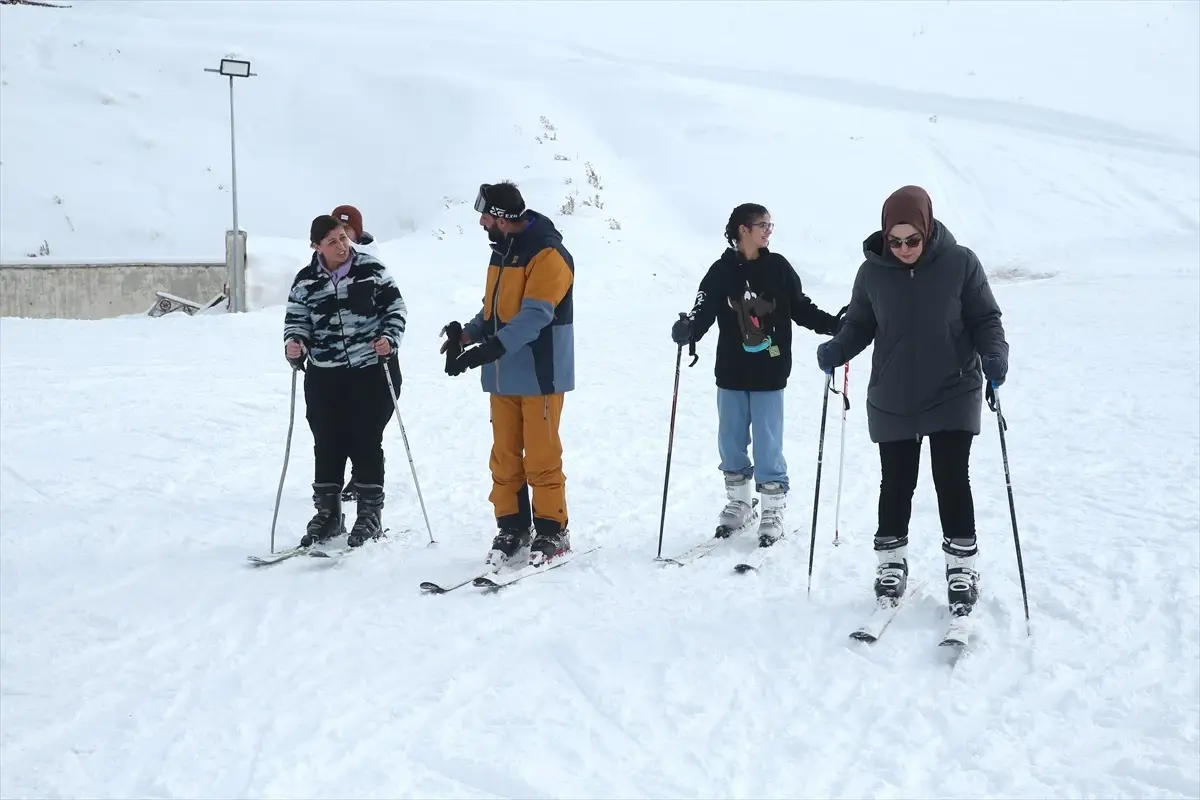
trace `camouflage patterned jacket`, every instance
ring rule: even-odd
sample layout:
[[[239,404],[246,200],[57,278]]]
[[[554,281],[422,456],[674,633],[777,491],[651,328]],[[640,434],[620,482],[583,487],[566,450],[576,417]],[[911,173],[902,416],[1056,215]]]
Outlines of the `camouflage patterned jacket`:
[[[373,348],[373,341],[383,335],[389,340],[394,350],[399,347],[406,325],[406,306],[398,288],[383,264],[370,254],[355,250],[347,273],[335,283],[328,272],[321,266],[315,253],[311,262],[297,273],[289,295],[284,322],[284,339],[299,339],[305,344],[310,362],[317,367],[362,367],[377,364],[379,359]]]

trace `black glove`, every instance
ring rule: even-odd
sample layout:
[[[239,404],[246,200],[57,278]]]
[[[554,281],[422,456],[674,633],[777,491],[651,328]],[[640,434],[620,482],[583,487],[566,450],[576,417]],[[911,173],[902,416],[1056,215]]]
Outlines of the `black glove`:
[[[832,340],[821,344],[817,347],[816,352],[818,365],[822,371],[828,374],[838,367],[846,363],[841,344],[834,340]]]
[[[459,374],[452,371],[454,363],[462,351],[462,326],[458,321],[450,322],[441,330],[446,339],[439,351],[446,355],[445,370],[448,375]]]
[[[1006,359],[1000,355],[985,355],[981,360],[983,373],[990,383],[998,387],[1005,382],[1008,365]]]
[[[692,336],[692,322],[687,316],[682,315],[674,323],[671,330],[671,335],[672,339],[677,345],[682,346],[690,344]]]
[[[454,377],[469,369],[477,368],[485,364],[493,362],[502,357],[505,353],[503,345],[498,338],[492,337],[482,344],[465,350],[455,360],[452,367],[448,366],[447,373]]]

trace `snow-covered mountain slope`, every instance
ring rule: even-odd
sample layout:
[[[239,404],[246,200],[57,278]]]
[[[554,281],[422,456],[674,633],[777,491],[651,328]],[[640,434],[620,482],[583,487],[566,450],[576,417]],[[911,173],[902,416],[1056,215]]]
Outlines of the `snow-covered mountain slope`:
[[[52,258],[219,257],[229,219],[227,86],[202,69],[229,55],[250,58],[257,76],[236,85],[240,215],[250,238],[252,313],[188,318],[0,321],[0,795],[132,797],[1200,797],[1200,84],[1195,3],[572,4],[95,2],[67,9],[0,6],[0,257],[19,260],[46,242]],[[806,590],[822,384],[812,353],[821,338],[800,330],[787,410],[792,536],[761,574],[732,574],[749,540],[681,569],[655,564],[675,355],[667,330],[722,247],[723,222],[738,202],[764,202],[778,225],[772,246],[789,257],[822,308],[840,308],[886,193],[908,181],[928,187],[938,216],[983,259],[1004,310],[1013,366],[1001,396],[1034,635],[1026,636],[996,420],[988,411],[971,460],[984,582],[973,649],[951,673],[935,653],[945,614],[937,505],[926,468],[914,499],[913,577],[930,581],[873,647],[846,638],[869,610],[878,462],[862,413],[870,350],[851,364],[839,548],[831,545],[841,441],[836,396],[828,416],[811,597]],[[410,325],[401,349],[403,422],[438,545],[428,541],[398,426],[386,434],[389,540],[337,564],[305,559],[251,571],[243,557],[265,552],[288,427],[290,375],[281,353],[282,304],[312,217],[346,201],[359,206],[410,306]],[[421,596],[420,580],[450,580],[480,563],[491,536],[488,410],[476,376],[442,373],[438,329],[478,310],[488,249],[469,205],[479,182],[516,179],[531,205],[552,215],[576,258],[578,390],[567,398],[563,429],[574,546],[602,549],[497,595]],[[722,502],[710,340],[694,369],[683,368],[663,551],[672,554],[707,536]],[[310,514],[311,441],[299,396],[276,545],[291,545]]]

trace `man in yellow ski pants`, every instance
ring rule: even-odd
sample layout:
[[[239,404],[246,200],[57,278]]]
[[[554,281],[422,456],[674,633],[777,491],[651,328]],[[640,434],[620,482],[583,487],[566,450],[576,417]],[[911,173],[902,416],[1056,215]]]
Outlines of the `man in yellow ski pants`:
[[[493,438],[490,462],[493,484],[490,496],[499,529],[488,556],[488,564],[500,564],[514,557],[522,547],[530,546],[529,563],[539,566],[570,550],[567,505],[559,428],[565,392],[574,389],[573,308],[574,263],[551,219],[526,208],[517,186],[507,182],[481,185],[474,207],[492,244],[482,308],[454,340],[458,325],[452,322],[442,352],[450,351],[446,372],[453,376],[480,366],[482,389],[489,393]],[[457,347],[472,346],[453,357]]]

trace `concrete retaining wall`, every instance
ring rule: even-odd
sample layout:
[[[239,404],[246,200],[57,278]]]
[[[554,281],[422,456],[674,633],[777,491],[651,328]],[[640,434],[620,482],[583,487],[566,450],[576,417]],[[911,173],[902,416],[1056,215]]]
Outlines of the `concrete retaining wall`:
[[[156,291],[163,291],[204,304],[228,287],[232,254],[232,233],[226,232],[226,262],[58,262],[37,260],[15,263],[0,263],[0,317],[100,319],[130,314],[144,314],[156,302]],[[243,253],[246,234],[242,231]]]

